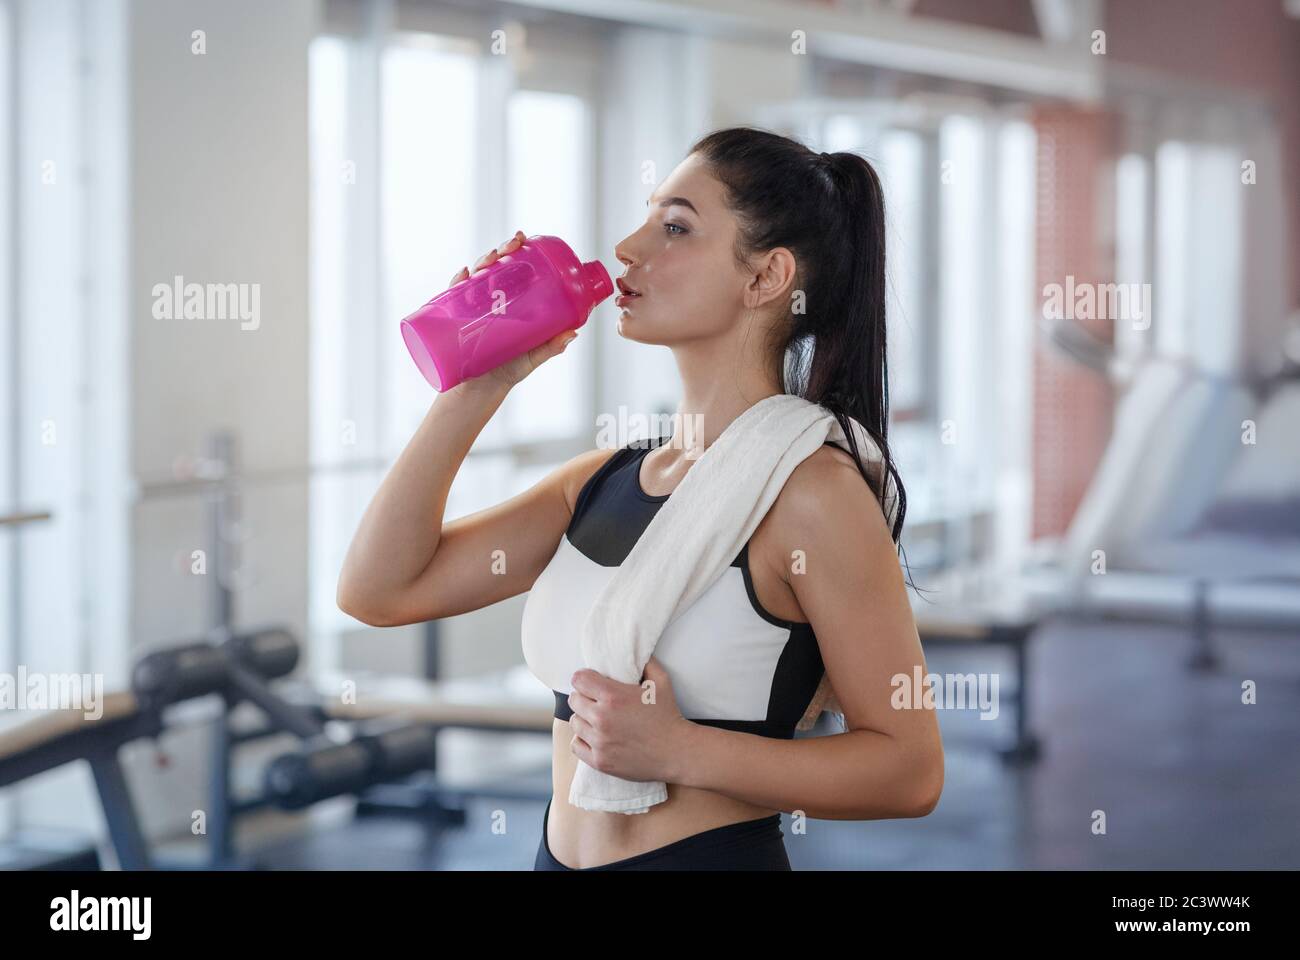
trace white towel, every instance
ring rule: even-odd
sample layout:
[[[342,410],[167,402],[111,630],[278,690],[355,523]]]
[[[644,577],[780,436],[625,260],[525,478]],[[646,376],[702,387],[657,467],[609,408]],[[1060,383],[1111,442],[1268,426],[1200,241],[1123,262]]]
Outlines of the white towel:
[[[841,424],[827,408],[790,394],[778,394],[760,400],[735,418],[692,464],[597,599],[584,624],[580,643],[585,666],[622,683],[638,683],[664,629],[724,573],[767,513],[796,466],[830,440],[848,451],[849,447]],[[637,814],[667,799],[666,783],[629,781],[601,772],[579,760],[568,801],[582,809]],[[824,709],[839,710],[826,674],[797,729],[808,729]],[[881,451],[860,422],[850,419],[864,468],[881,461]],[[898,502],[888,474],[884,475],[885,511],[892,531]]]

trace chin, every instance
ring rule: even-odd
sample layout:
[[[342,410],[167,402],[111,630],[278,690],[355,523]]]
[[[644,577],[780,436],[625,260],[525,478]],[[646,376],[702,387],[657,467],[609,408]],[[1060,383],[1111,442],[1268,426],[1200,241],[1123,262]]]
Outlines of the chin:
[[[621,313],[618,319],[617,330],[618,334],[625,339],[649,345],[661,345],[659,341],[646,335],[646,324],[627,313]]]

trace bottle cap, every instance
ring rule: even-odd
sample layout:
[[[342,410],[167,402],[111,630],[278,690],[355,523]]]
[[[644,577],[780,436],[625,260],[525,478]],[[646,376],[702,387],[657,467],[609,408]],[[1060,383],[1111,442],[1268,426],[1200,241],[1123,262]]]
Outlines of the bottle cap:
[[[606,299],[613,293],[614,287],[612,280],[603,264],[598,259],[581,264],[580,273],[584,292],[589,298],[592,306]]]

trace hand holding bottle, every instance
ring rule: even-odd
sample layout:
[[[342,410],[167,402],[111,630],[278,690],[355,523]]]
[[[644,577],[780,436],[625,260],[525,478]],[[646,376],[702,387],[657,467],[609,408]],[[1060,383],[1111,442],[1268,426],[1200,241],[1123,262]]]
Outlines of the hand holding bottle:
[[[583,262],[561,238],[547,235],[525,236],[519,231],[511,239],[480,257],[472,271],[465,267],[452,277],[452,285],[401,321],[400,330],[407,347],[420,372],[439,393],[468,380],[479,380],[495,387],[511,388],[546,360],[560,352],[578,328],[587,322],[594,307],[613,293],[615,285],[600,260]]]
[[[561,353],[577,335],[577,330],[564,330],[544,343],[503,364],[476,377],[467,378],[463,383],[487,381],[497,383],[508,389],[519,382],[546,360]],[[498,247],[489,251],[477,260],[472,271],[467,267],[463,267],[449,279],[448,287],[452,286],[496,262],[501,257],[516,251],[527,241],[523,232],[517,230],[513,236]]]

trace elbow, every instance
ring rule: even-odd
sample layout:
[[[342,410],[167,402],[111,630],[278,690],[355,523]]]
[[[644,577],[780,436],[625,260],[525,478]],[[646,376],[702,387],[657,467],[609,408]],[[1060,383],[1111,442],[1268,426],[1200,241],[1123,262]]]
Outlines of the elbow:
[[[944,780],[944,764],[941,752],[925,775],[914,778],[912,785],[911,798],[902,816],[909,818],[918,818],[927,816],[935,810],[941,797]]]
[[[937,788],[926,790],[909,806],[908,812],[904,815],[908,818],[921,818],[929,815],[936,809],[941,795],[942,789],[941,785]]]
[[[336,591],[336,604],[342,612],[366,625],[377,627],[384,627],[392,625],[382,610],[382,605],[375,604],[373,595],[366,597],[366,591],[361,590],[348,576],[344,575],[340,577]]]

